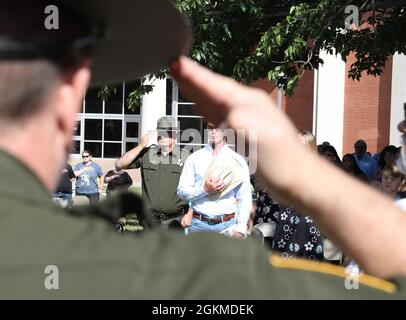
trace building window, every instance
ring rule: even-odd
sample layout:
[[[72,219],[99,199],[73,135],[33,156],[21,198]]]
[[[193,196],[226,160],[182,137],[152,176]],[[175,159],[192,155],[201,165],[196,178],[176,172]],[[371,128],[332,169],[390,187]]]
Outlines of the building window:
[[[127,142],[126,145],[126,152],[127,152],[134,148],[138,146],[138,143],[134,142]]]
[[[140,115],[141,104],[138,104],[134,106],[134,104],[131,109],[129,108],[128,103],[128,99],[131,93],[141,85],[141,80],[136,80],[136,81],[126,84],[125,85],[124,103],[125,107],[124,114],[129,115]]]
[[[75,127],[73,130],[73,138],[71,154],[75,154],[76,155],[80,154],[81,150],[81,146],[82,126],[82,121],[80,120],[78,121],[77,122]]]
[[[85,99],[85,113],[94,113],[99,114],[103,113],[103,101],[99,100],[101,99],[97,97],[98,91],[99,93],[100,88],[96,87],[98,88],[91,88],[86,92]]]
[[[102,140],[102,124],[103,120],[101,119],[85,119],[85,126],[84,130],[85,140]]]
[[[105,103],[105,108],[104,113],[107,114],[122,114],[123,112],[123,85],[118,85],[120,86],[115,87],[115,93],[112,93],[112,94]]]
[[[80,157],[81,152],[86,149],[90,150],[94,158],[117,158],[127,151],[130,146],[136,146],[139,138],[140,120],[140,105],[135,106],[134,110],[128,110],[128,106],[127,99],[132,91],[140,85],[140,80],[128,83],[123,83],[117,86],[107,101],[102,101],[97,95],[101,88],[91,88],[86,92],[82,110],[77,116],[78,121],[73,133],[73,144],[71,153],[72,157]]]
[[[75,128],[74,127],[74,131],[73,135],[75,136],[79,136],[80,138],[81,134],[81,123],[82,122],[78,121]]]
[[[166,80],[166,115],[168,116],[172,116],[172,107],[174,98],[173,89],[173,78],[172,80],[169,76]]]
[[[121,156],[122,152],[122,147],[121,143],[104,143],[104,158],[117,158]]]
[[[80,154],[80,141],[76,140],[73,140],[71,153],[74,154]]]
[[[94,158],[101,158],[102,156],[102,143],[94,142],[85,142],[84,145],[84,150],[89,150]]]
[[[126,128],[126,137],[129,138],[137,138],[139,134],[139,123],[135,122],[129,123],[131,122],[128,122]]]
[[[104,122],[104,140],[113,141],[119,141],[119,143],[122,139],[122,120],[117,120],[105,119]]]
[[[203,117],[196,115],[193,110],[194,103],[188,102],[182,95],[176,82],[173,80],[172,87],[172,95],[173,99],[172,110],[172,115],[176,115],[175,117],[180,127],[180,135],[178,141],[179,146],[182,148],[188,147],[188,151],[189,150],[193,152],[199,149],[204,146],[205,142],[205,122]]]
[[[107,101],[101,101],[97,95],[101,88],[92,88],[87,91],[83,102],[82,111],[78,115],[78,122],[73,134],[73,145],[71,154],[75,157],[79,157],[82,150],[87,149],[92,152],[94,158],[116,158],[138,145],[140,136],[141,118],[140,113],[141,109],[141,105],[137,104],[131,109],[128,108],[128,100],[132,91],[141,85],[141,80],[128,83],[123,83],[115,88],[116,93],[112,93]],[[178,139],[178,143],[182,149],[188,146],[188,150],[195,151],[204,146],[205,141],[205,123],[203,118],[194,114],[193,109],[194,104],[183,98],[180,92],[177,84],[172,78],[168,77],[166,81],[166,115],[170,115],[178,121],[180,128],[180,134]]]

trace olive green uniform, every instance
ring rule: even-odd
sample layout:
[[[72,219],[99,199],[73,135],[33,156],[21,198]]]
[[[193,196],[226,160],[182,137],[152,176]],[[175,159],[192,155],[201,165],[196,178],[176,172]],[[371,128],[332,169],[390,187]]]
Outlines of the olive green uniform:
[[[184,162],[186,159],[186,153],[181,151],[178,147],[175,147],[172,152],[165,156],[161,153],[161,149],[156,145],[152,145],[151,147],[144,149],[136,159],[130,164],[129,168],[141,168],[142,186],[142,195],[145,202],[151,209],[155,217],[162,222],[168,219],[181,217],[186,212],[188,207],[186,202],[181,200],[177,194],[177,189]]]
[[[187,237],[179,233],[146,230],[136,237],[117,234],[107,221],[125,213],[143,210],[141,201],[137,196],[127,193],[92,207],[87,207],[85,214],[81,209],[69,213],[55,206],[48,194],[33,173],[20,162],[0,150],[0,299],[12,298],[61,299],[71,298],[154,299],[226,299],[331,298],[393,298],[406,297],[403,280],[397,288],[392,284],[373,278],[369,279],[370,285],[360,284],[359,290],[345,290],[343,278],[337,273],[329,274],[319,270],[309,270],[322,264],[299,261],[299,265],[273,256],[268,259],[264,251],[255,241],[231,239],[217,234],[194,234]],[[52,275],[45,272],[48,265],[57,266],[59,273],[58,289],[46,289],[46,278]],[[147,213],[144,224],[150,226]]]

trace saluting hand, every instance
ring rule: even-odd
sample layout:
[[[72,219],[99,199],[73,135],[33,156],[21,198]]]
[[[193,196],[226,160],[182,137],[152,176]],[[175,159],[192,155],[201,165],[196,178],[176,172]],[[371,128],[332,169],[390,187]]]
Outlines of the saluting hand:
[[[140,144],[143,148],[147,147],[148,143],[152,137],[154,133],[153,131],[150,131],[146,133],[141,139]]]

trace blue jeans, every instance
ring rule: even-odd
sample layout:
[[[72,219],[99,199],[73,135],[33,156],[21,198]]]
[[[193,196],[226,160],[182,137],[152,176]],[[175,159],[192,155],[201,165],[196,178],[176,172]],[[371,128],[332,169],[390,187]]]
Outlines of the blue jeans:
[[[70,193],[56,192],[58,193],[54,193],[53,197],[55,198],[59,198],[63,200],[67,200],[68,204],[68,207],[71,207],[72,205],[72,194]]]
[[[234,218],[228,221],[219,223],[216,224],[204,221],[198,220],[200,219],[193,218],[192,221],[192,225],[188,228],[187,229],[185,233],[202,232],[215,232],[219,233],[223,231],[233,225],[236,224],[236,219]]]
[[[87,194],[79,193],[77,191],[76,195],[79,196],[84,196],[88,198],[89,200],[89,205],[95,205],[99,203],[99,193],[89,194]]]

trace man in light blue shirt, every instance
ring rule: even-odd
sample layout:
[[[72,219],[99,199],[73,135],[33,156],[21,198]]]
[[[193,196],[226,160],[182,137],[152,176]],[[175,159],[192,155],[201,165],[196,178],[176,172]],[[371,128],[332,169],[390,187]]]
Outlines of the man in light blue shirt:
[[[247,225],[252,204],[252,198],[248,167],[243,157],[239,155],[228,147],[223,131],[209,124],[208,130],[209,136],[209,143],[203,148],[189,156],[184,166],[179,182],[177,192],[180,198],[184,200],[188,200],[193,211],[193,216],[188,233],[197,232],[205,232],[209,231],[213,232],[226,233],[237,238],[244,238],[247,234]],[[211,195],[223,192],[226,187],[224,182],[217,177],[206,176],[206,173],[215,157],[220,155],[231,157],[239,163],[243,171],[243,175],[242,182],[228,192],[224,194],[216,200],[212,199]],[[228,230],[233,230],[230,232],[225,232]]]
[[[367,145],[365,141],[363,140],[359,140],[355,142],[354,147],[355,151],[354,155],[358,165],[363,172],[368,177],[369,181],[373,181],[377,172],[377,163],[372,157],[367,154],[366,153],[367,149]]]

